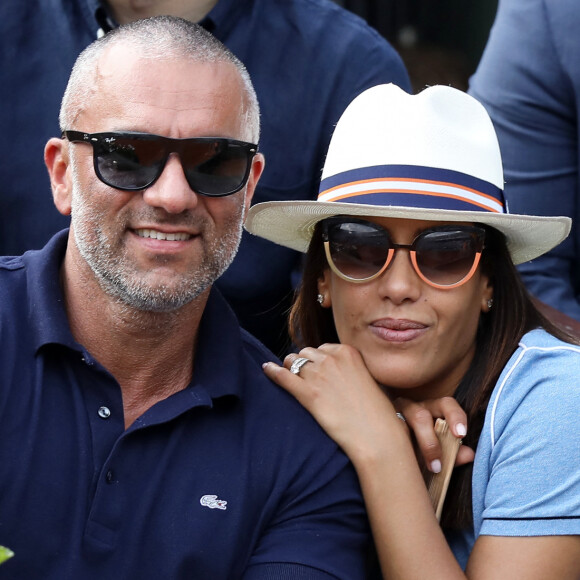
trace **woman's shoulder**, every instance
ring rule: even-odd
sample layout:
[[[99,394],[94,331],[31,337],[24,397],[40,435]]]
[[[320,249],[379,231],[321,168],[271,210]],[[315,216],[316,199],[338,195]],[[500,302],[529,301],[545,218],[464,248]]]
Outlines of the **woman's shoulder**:
[[[577,370],[576,365],[580,365],[580,346],[575,344],[563,341],[541,328],[537,328],[523,335],[516,350],[506,365],[502,374],[503,376],[519,367],[536,374],[542,369],[544,365],[561,364],[564,359],[568,364],[561,368],[562,372],[566,371],[571,364]]]
[[[478,444],[473,474],[473,497],[475,535],[527,536],[577,534],[579,527],[577,516],[580,512],[580,473],[573,458],[577,457],[580,440],[580,398],[578,394],[578,377],[580,373],[580,347],[560,340],[540,328],[523,336],[517,349],[505,368],[493,391],[487,410],[485,421]]]
[[[520,341],[518,347],[504,368],[493,391],[488,408],[488,416],[497,427],[497,420],[502,417],[506,420],[514,415],[528,412],[537,416],[538,410],[562,408],[569,411],[573,408],[580,409],[580,399],[577,395],[577,382],[580,375],[580,346],[565,342],[542,329],[535,329],[525,334]]]
[[[542,328],[536,328],[523,335],[520,341],[520,347],[525,348],[537,347],[540,348],[544,347],[551,348],[561,347],[566,348],[570,347],[574,349],[578,352],[580,352],[580,346],[575,344],[563,341]]]

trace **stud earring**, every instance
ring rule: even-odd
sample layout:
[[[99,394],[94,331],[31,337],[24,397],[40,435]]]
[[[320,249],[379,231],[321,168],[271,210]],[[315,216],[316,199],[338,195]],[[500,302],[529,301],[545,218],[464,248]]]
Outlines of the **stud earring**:
[[[317,296],[317,302],[322,306],[324,302],[324,297],[323,295],[319,293]]]
[[[489,300],[488,298],[487,305],[488,308],[490,311],[493,305],[493,298],[490,298]]]

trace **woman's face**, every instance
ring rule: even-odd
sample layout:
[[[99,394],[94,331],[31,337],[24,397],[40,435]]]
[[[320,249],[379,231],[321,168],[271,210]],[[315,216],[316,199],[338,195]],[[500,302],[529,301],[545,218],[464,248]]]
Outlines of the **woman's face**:
[[[337,332],[341,343],[350,344],[360,351],[371,374],[394,395],[420,399],[452,395],[469,366],[474,355],[476,331],[481,313],[489,310],[487,303],[494,293],[488,278],[478,268],[472,278],[462,285],[451,289],[439,289],[428,284],[419,277],[412,266],[409,250],[397,250],[387,270],[374,280],[362,283],[354,283],[343,279],[327,268],[319,280],[318,289],[324,297],[323,307],[331,307]],[[410,244],[425,229],[450,223],[386,218],[365,218],[386,228],[394,244]]]

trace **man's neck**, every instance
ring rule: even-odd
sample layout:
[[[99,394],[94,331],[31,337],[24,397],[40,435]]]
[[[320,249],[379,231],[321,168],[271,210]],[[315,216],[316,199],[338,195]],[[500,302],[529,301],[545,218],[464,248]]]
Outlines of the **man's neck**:
[[[139,311],[129,307],[106,294],[90,274],[79,275],[79,270],[71,267],[70,261],[75,259],[68,252],[61,273],[61,281],[68,319],[73,336],[118,382],[122,392],[126,427],[130,426],[134,420],[159,401],[188,386],[193,372],[193,363],[198,331],[202,315],[209,296],[209,289],[196,299],[175,312],[164,313]],[[72,278],[66,275],[71,271],[76,272]]]
[[[150,17],[165,14],[180,17],[195,22],[201,21],[213,8],[217,4],[218,0],[107,0],[107,3],[110,8],[115,19],[119,24],[123,24]]]

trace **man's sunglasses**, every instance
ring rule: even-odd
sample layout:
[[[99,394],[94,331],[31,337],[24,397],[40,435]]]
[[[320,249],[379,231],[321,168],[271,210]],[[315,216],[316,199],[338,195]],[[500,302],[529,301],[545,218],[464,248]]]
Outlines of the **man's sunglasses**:
[[[175,153],[179,156],[187,182],[192,190],[202,195],[216,197],[233,194],[244,187],[249,177],[252,159],[257,154],[257,145],[225,138],[204,137],[200,138],[176,139],[144,133],[117,132],[89,134],[77,131],[64,131],[62,136],[72,142],[83,142],[91,144],[93,148],[94,169],[97,176],[102,182],[114,188],[127,191],[135,191],[142,190],[152,185],[161,176],[170,153]]]
[[[329,266],[342,279],[357,283],[367,282],[380,276],[392,262],[396,249],[408,249],[414,270],[423,281],[436,288],[449,289],[457,287],[467,282],[475,273],[484,248],[485,230],[481,227],[458,225],[448,225],[430,228],[420,233],[411,244],[397,244],[392,241],[387,230],[375,223],[362,219],[338,217],[325,219],[322,223],[322,237]]]

